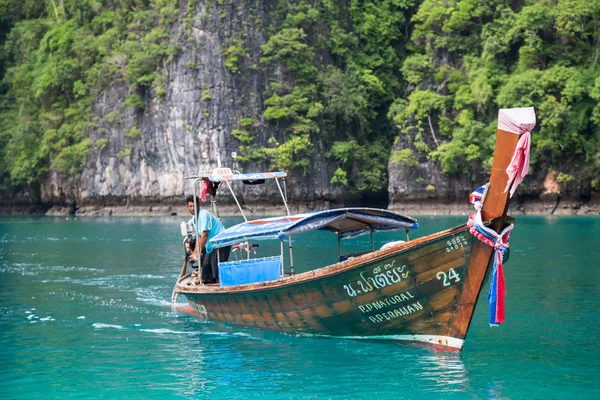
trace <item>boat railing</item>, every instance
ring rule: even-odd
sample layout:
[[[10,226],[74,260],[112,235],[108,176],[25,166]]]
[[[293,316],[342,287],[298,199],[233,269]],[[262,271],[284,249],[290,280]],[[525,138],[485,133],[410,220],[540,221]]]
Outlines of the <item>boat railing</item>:
[[[260,247],[260,245],[256,243],[250,243],[246,241],[246,242],[239,243],[232,246],[231,255],[235,256],[235,261],[242,259],[249,259],[251,258],[251,255],[256,255],[256,249]],[[237,256],[239,252],[239,257]]]

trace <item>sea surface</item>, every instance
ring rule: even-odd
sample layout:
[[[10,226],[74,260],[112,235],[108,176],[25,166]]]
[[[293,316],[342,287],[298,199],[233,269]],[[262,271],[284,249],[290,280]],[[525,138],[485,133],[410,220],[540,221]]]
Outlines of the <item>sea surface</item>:
[[[505,266],[507,283],[506,323],[497,328],[489,328],[485,287],[461,354],[436,353],[423,349],[407,348],[394,343],[293,337],[289,335],[238,328],[210,323],[171,308],[171,292],[184,260],[179,225],[187,217],[158,218],[0,217],[0,399],[80,398],[87,399],[407,399],[600,399],[600,217],[519,216],[511,238],[511,257]],[[297,271],[307,270],[311,264],[334,260],[338,245],[333,235],[321,232],[296,240],[294,250]],[[421,217],[413,238],[463,223],[467,217]],[[343,244],[345,252],[370,246],[368,236]],[[392,233],[375,237],[377,246],[400,237]],[[278,245],[260,244],[259,255],[278,250]],[[224,218],[227,227],[239,220]]]

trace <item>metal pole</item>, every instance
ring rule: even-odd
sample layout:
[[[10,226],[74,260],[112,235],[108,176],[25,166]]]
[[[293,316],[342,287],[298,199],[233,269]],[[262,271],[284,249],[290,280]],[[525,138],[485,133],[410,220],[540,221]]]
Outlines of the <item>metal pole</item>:
[[[341,241],[340,234],[338,231],[337,235],[338,245],[338,261],[340,261],[341,255]]]
[[[278,178],[275,178],[275,180],[276,182],[281,195],[284,202],[285,207],[286,209],[287,215],[290,215],[290,212],[287,203],[286,198],[284,195],[280,184]]]
[[[281,260],[281,268],[280,277],[283,277],[284,275],[284,261],[283,252],[284,250],[283,239],[280,239],[281,249],[281,256],[280,254]]]
[[[214,213],[219,220],[220,220],[220,217],[217,204],[216,196],[212,196],[211,194],[211,205],[213,213]]]
[[[216,279],[219,283],[219,287],[220,285],[219,271],[220,257],[219,248],[215,248],[212,250],[217,252],[217,277],[213,277],[213,279]]]
[[[292,246],[292,242],[291,237],[288,237],[289,248],[290,260],[290,265],[291,275],[294,275],[294,268],[293,259]]]
[[[195,228],[196,238],[195,236],[196,244],[197,246],[198,244],[199,230],[197,218],[198,213],[197,194],[196,196],[197,190],[197,183],[203,179],[199,178],[194,180],[193,190],[194,208],[194,212],[193,219]],[[200,261],[200,250],[202,249],[198,249],[198,258]]]
[[[371,246],[373,252],[374,250],[374,246],[373,235],[373,231],[371,227],[370,230],[370,234]]]
[[[408,243],[409,239],[409,230],[407,229],[405,230],[406,234],[406,240]]]
[[[287,203],[288,198],[287,197],[287,193],[286,178],[282,178],[284,194],[285,194],[285,200]]]
[[[238,200],[229,182],[230,181],[225,181],[236,203],[246,223],[248,221]]]

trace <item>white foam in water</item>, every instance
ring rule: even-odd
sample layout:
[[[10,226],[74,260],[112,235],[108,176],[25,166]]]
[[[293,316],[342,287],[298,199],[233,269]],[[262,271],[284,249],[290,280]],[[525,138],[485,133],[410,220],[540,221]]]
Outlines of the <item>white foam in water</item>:
[[[35,317],[35,315],[33,314],[31,314],[27,316],[27,319],[31,320],[31,319]]]
[[[45,317],[40,319],[40,321],[48,321],[52,320],[52,317],[48,316],[50,317]]]
[[[108,328],[122,329],[126,329],[124,327],[120,325],[116,325],[100,323],[93,323],[95,324],[91,325],[97,329]]]
[[[167,333],[174,334],[193,334],[193,332],[189,332],[175,331],[168,329],[164,328],[160,328],[158,329],[140,329],[140,331],[145,332],[155,333],[164,334],[169,334]]]
[[[78,317],[76,318],[78,319],[85,319],[85,316],[80,316]]]
[[[162,306],[170,306],[171,302],[167,300],[161,299],[146,298],[142,297],[138,297],[135,299],[141,302],[153,305]]]
[[[208,331],[204,332],[202,332],[202,335],[207,335],[224,336],[229,334],[226,332]]]
[[[241,332],[234,332],[233,335],[235,336],[252,337],[253,337],[253,336],[247,333]]]

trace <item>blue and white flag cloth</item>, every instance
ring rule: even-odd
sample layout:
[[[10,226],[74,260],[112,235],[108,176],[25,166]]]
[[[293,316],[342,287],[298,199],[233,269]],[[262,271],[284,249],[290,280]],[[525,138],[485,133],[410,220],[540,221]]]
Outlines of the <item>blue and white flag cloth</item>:
[[[489,185],[489,183],[486,184],[481,186],[469,195],[469,199],[470,203],[475,204],[479,202],[483,202],[484,196],[485,198],[485,193]]]

